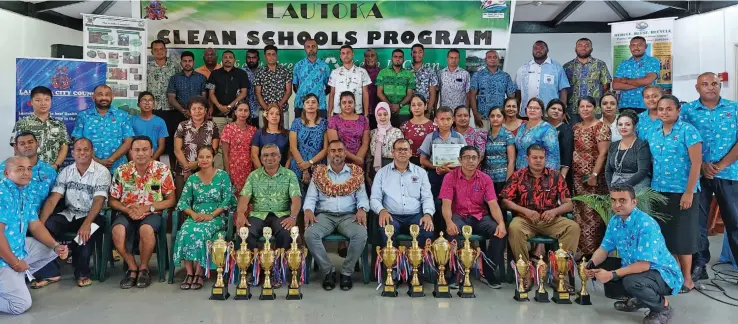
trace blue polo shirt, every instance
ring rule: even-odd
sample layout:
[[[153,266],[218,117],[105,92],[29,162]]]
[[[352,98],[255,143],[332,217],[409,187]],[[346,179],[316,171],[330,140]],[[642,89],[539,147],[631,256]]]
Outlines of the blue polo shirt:
[[[656,58],[647,55],[643,55],[640,60],[636,60],[632,57],[622,62],[618,67],[615,74],[614,78],[623,78],[636,79],[645,77],[649,73],[655,73],[657,77],[652,84],[656,84],[659,74],[661,68],[660,61]],[[621,110],[627,108],[646,108],[646,107],[642,94],[644,86],[628,90],[624,90],[620,91],[619,106]]]
[[[96,108],[93,107],[78,113],[75,126],[71,136],[75,138],[87,138],[92,142],[95,156],[100,159],[104,159],[110,156],[115,152],[125,139],[134,136],[134,132],[130,121],[130,117],[126,112],[111,106],[105,115],[100,115]],[[127,161],[125,154],[115,161],[110,169],[111,172]]]
[[[703,140],[703,145],[702,149],[703,157],[703,161],[710,163],[718,163],[735,145],[738,140],[738,102],[733,101],[721,98],[717,106],[712,109],[705,107],[699,99],[691,102],[682,107],[680,115],[687,122],[693,125],[699,132]],[[735,162],[719,172],[714,178],[730,180],[738,180],[738,163]]]
[[[656,129],[661,127],[662,123],[661,118],[651,119],[648,109],[638,114],[639,119],[636,128],[636,134],[639,139],[646,140],[648,134]]]
[[[45,162],[40,160],[32,167],[32,177],[30,182],[24,189],[29,195],[29,200],[31,208],[37,212],[38,212],[51,191],[57,176],[57,171],[52,166]],[[4,173],[6,166],[6,161],[3,161],[0,165],[0,180],[6,179]]]
[[[310,93],[316,94],[320,103],[319,110],[327,110],[325,89],[329,79],[330,73],[330,67],[323,61],[317,58],[315,62],[311,62],[306,58],[294,65],[293,70],[293,79],[292,83],[298,85],[294,103],[295,108],[303,109],[303,97]]]
[[[647,139],[652,154],[653,166],[653,176],[651,186],[656,191],[672,193],[685,193],[687,185],[691,163],[688,152],[688,148],[703,141],[700,134],[695,127],[683,120],[684,119],[679,117],[669,133],[664,136],[663,129],[663,125],[656,128],[648,134]],[[700,189],[700,184],[698,181],[693,191],[697,193]]]
[[[38,210],[33,208],[33,201],[29,198],[32,194],[25,188],[21,188],[9,179],[3,178],[0,182],[0,223],[5,224],[4,235],[9,245],[11,251],[18,259],[24,259],[27,255],[25,248],[25,243],[26,233],[30,223],[34,221],[38,220]],[[0,259],[0,269],[10,265],[1,258]]]

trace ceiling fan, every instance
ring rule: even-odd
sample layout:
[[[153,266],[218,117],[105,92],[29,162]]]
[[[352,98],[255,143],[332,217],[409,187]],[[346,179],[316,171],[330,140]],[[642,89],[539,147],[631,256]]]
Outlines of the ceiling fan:
[[[530,1],[522,3],[524,2],[517,3],[517,6],[531,6],[535,7],[546,6],[556,6],[560,5],[560,3],[556,3],[559,1],[549,1],[551,2],[543,1]]]

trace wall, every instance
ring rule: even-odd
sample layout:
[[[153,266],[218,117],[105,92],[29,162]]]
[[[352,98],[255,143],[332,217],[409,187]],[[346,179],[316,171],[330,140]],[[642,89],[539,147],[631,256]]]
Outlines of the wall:
[[[738,88],[735,81],[738,74],[736,67],[736,46],[738,46],[738,19],[738,6],[732,6],[721,10],[677,20],[675,24],[674,39],[674,77],[673,94],[683,101],[691,101],[697,99],[698,95],[694,88],[698,75],[704,72],[729,72],[729,81],[723,83],[721,93],[722,97],[733,100],[738,99]]]
[[[549,45],[549,57],[563,65],[576,57],[574,50],[577,39],[586,37],[593,41],[593,49],[592,56],[604,61],[610,69],[612,74],[612,63],[610,43],[610,33],[604,33],[588,34],[584,33],[572,33],[568,34],[512,34],[506,55],[504,70],[514,78],[517,71],[521,66],[532,59],[532,45],[538,40],[543,40]]]
[[[0,71],[3,71],[3,76],[0,80],[0,117],[0,160],[3,160],[13,154],[12,148],[7,144],[10,137],[15,118],[15,58],[20,57],[49,57],[51,53],[50,45],[55,44],[82,45],[83,38],[81,32],[17,14],[0,9],[0,30],[6,30],[15,37],[0,37]]]

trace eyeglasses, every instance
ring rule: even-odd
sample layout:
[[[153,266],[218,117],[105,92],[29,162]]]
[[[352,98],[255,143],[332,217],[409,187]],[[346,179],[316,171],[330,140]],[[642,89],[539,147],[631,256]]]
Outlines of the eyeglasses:
[[[476,156],[472,156],[466,155],[467,156],[462,156],[461,159],[465,161],[475,161],[479,159],[479,157],[475,155]]]

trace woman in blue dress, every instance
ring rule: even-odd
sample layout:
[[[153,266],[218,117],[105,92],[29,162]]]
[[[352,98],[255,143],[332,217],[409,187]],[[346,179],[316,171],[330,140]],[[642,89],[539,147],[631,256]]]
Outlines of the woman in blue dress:
[[[296,118],[291,125],[289,139],[290,150],[292,157],[290,168],[296,175],[301,184],[301,188],[304,194],[311,178],[309,170],[311,166],[322,162],[326,155],[327,139],[326,135],[327,125],[326,119],[322,118],[318,115],[318,97],[311,93],[303,97],[303,109],[300,117]]]
[[[543,112],[544,104],[542,100],[537,98],[531,98],[527,105],[527,113],[529,120],[522,124],[518,130],[515,139],[515,144],[517,153],[516,162],[516,170],[524,168],[528,166],[526,157],[527,148],[534,143],[543,146],[546,152],[546,167],[558,171],[560,167],[560,149],[558,139],[558,133],[555,127],[543,120]]]

